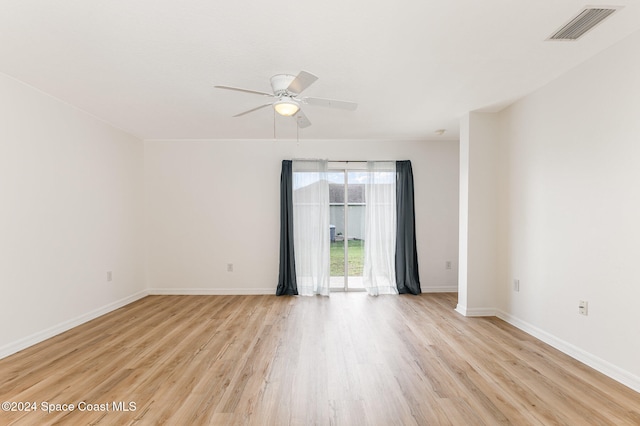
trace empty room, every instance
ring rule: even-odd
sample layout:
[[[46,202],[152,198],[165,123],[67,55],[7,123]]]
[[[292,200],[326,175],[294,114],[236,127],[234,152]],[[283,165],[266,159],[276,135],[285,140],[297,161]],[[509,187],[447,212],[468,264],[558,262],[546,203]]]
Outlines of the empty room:
[[[297,2],[134,1],[4,0],[0,4],[0,404],[0,425],[616,425],[640,425],[640,59],[640,0],[605,0],[595,6],[581,1],[430,0]]]

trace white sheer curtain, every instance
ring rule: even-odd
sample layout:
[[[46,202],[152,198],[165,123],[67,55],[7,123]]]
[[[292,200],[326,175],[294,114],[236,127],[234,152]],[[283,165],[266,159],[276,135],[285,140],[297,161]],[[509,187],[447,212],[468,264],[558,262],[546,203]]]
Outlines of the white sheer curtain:
[[[327,160],[293,160],[292,165],[293,180],[292,185],[293,219],[294,249],[297,287],[299,295],[329,295],[330,269],[329,189],[327,177],[328,165]]]
[[[390,161],[386,162],[367,162],[367,180],[365,186],[366,207],[365,214],[365,241],[363,278],[364,286],[370,295],[389,294],[398,294],[395,278],[396,212],[396,187],[395,162]]]

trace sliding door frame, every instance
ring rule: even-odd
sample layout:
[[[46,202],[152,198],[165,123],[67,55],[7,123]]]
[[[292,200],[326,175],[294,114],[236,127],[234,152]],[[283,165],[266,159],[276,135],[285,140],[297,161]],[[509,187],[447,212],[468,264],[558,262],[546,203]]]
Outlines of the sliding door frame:
[[[344,242],[343,246],[344,254],[344,271],[343,278],[344,280],[342,288],[330,288],[330,291],[337,292],[349,292],[366,291],[365,287],[359,288],[349,288],[349,270],[348,245],[349,215],[348,211],[349,201],[349,171],[367,171],[367,161],[328,161],[328,172],[331,173],[342,172],[344,176],[344,193],[343,197],[344,201],[344,211],[343,215],[344,227]]]

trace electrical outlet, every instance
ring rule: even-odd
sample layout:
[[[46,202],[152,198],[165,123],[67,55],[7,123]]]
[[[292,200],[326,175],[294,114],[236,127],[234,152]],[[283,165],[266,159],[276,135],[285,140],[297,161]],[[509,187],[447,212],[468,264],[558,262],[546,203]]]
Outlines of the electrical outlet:
[[[586,301],[579,301],[579,308],[578,312],[579,314],[587,316],[588,314],[588,302]]]
[[[515,292],[519,292],[520,288],[520,283],[519,279],[514,279],[513,284],[513,289]]]
[[[446,261],[445,266],[446,269],[448,270],[452,269],[452,261]]]
[[[233,272],[233,267],[234,269],[233,263],[228,263],[227,266],[227,272]]]
[[[111,282],[113,279],[113,275],[112,271],[107,271],[106,278],[107,282]]]

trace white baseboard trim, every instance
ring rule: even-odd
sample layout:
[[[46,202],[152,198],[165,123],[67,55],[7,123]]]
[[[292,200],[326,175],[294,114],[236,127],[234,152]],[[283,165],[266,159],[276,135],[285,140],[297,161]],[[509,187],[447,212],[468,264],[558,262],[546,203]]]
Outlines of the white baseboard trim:
[[[458,304],[456,305],[455,311],[464,316],[467,316],[467,310],[465,306]]]
[[[471,309],[467,309],[466,312],[466,316],[471,317],[481,317],[496,316],[496,310],[493,308],[473,308]]]
[[[467,317],[477,317],[496,316],[496,308],[468,308],[459,304],[455,307],[455,311]]]
[[[0,359],[4,358],[36,344],[69,330],[75,327],[127,305],[148,295],[148,291],[144,290],[132,295],[111,303],[79,316],[20,339],[16,341],[0,347]]]
[[[640,393],[640,378],[629,372],[561,339],[549,333],[507,313],[500,310],[495,310],[495,316],[540,340],[613,379],[634,390]]]
[[[422,287],[421,289],[423,293],[457,293],[458,291],[458,286],[456,285],[454,286],[440,286]]]
[[[152,288],[148,290],[149,295],[275,295],[277,289],[273,288]],[[457,286],[438,286],[436,287],[430,287],[422,288],[422,293],[454,293],[458,291]]]
[[[273,288],[152,288],[148,290],[149,295],[275,295],[277,289]]]

